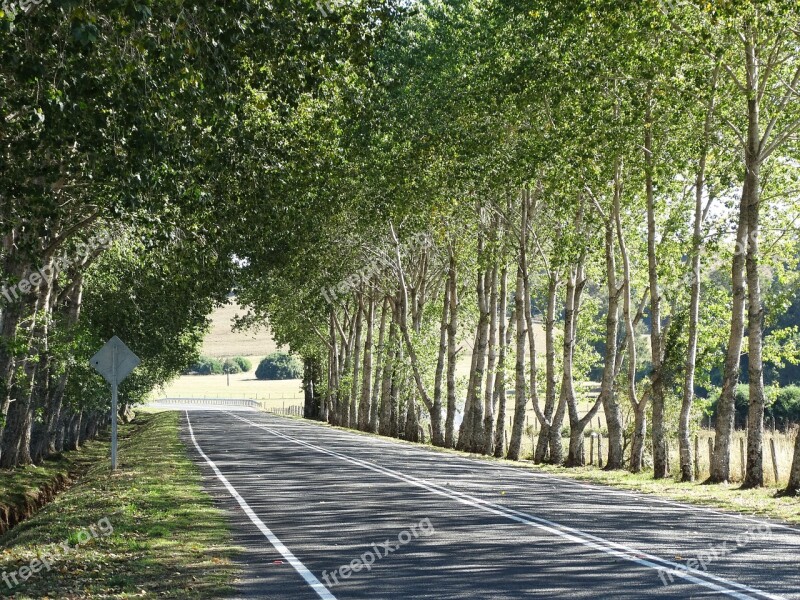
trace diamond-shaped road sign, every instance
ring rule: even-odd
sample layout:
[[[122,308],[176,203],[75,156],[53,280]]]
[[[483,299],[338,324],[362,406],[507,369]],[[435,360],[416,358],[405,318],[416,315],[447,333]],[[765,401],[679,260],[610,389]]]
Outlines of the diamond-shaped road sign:
[[[118,384],[126,378],[141,361],[117,336],[113,336],[90,360],[90,364],[111,384],[112,390],[111,419],[112,433],[111,456],[111,468],[114,472],[117,467],[117,422]]]
[[[90,364],[111,384],[122,382],[133,370],[141,361],[117,336],[113,336],[90,360]]]

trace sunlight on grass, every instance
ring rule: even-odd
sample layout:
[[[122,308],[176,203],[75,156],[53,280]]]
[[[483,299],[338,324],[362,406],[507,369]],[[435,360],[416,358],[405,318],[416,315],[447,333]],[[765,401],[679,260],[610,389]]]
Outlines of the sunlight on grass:
[[[49,553],[55,558],[50,570],[43,570],[11,590],[0,580],[2,595],[14,594],[14,598],[68,597],[73,598],[101,597],[220,598],[229,595],[236,571],[231,561],[235,553],[222,512],[213,507],[212,500],[200,487],[201,478],[197,469],[190,461],[178,436],[178,413],[139,414],[134,425],[123,427],[119,472],[111,476],[107,460],[102,460],[78,483],[33,517],[0,539],[0,571],[12,572]],[[105,517],[113,527],[112,535],[96,537],[76,547],[82,533]],[[68,541],[71,549],[65,552],[61,544]]]

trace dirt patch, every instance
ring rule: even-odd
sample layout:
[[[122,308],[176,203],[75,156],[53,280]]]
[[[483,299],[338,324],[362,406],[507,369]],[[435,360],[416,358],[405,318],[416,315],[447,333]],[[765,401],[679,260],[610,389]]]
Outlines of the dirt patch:
[[[71,473],[67,475],[59,473],[37,491],[26,496],[11,504],[0,504],[0,537],[18,524],[32,516],[44,506],[55,499],[57,495],[67,489],[80,477],[81,473]]]

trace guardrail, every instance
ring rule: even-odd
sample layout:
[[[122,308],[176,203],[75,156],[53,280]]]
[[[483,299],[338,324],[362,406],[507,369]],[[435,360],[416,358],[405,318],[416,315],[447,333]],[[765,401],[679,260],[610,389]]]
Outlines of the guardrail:
[[[232,398],[209,398],[187,397],[180,397],[176,398],[162,398],[153,400],[149,404],[185,405],[208,406],[233,406],[254,408],[274,414],[286,416],[298,416],[302,417],[304,414],[304,409],[303,405],[283,405],[282,407],[266,406],[267,401],[262,401],[250,399]]]
[[[245,399],[217,398],[194,398],[162,398],[154,400],[152,403],[165,404],[186,404],[208,406],[212,405],[217,406],[242,406],[256,408],[262,408],[261,403],[255,400]]]

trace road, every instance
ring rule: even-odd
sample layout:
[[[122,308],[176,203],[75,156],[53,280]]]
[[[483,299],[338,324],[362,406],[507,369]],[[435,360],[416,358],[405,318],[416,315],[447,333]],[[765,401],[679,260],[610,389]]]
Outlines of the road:
[[[342,599],[439,599],[602,598],[625,599],[658,598],[800,598],[800,529],[781,524],[658,499],[410,445],[257,412],[197,411],[183,412],[182,436],[202,471],[208,490],[230,514],[235,542],[247,549],[242,559],[244,574],[235,597],[285,600]]]

